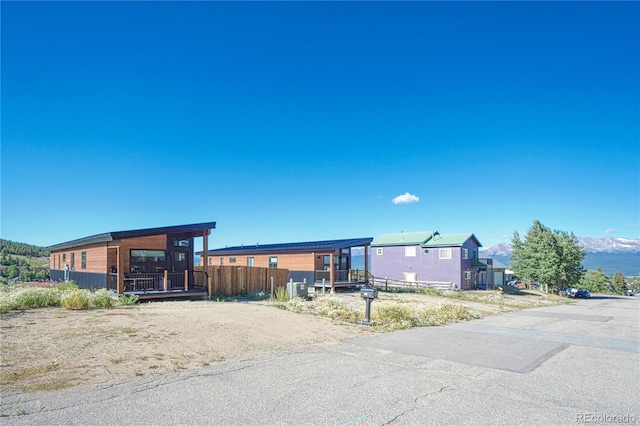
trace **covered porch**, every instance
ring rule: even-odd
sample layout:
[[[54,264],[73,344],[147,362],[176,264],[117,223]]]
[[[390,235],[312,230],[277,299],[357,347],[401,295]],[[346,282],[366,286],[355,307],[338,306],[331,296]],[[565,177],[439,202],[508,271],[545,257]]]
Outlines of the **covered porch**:
[[[142,234],[138,233],[125,238],[108,242],[107,253],[108,272],[107,288],[113,290],[118,294],[138,296],[140,300],[178,298],[207,297],[208,291],[206,271],[194,271],[194,240],[201,237],[203,247],[208,247],[208,238],[212,228],[215,228],[215,222],[212,223],[165,228],[158,228]]]

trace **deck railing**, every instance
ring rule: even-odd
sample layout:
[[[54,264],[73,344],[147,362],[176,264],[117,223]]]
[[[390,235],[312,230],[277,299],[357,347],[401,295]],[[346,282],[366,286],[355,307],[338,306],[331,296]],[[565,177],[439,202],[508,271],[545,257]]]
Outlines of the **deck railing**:
[[[354,269],[356,270],[350,269],[352,270],[334,270],[334,278],[335,282],[367,282],[367,276],[366,271],[362,270]],[[316,283],[324,281],[326,282],[330,282],[330,271],[326,270],[316,270],[314,276],[314,280]]]
[[[138,292],[159,291],[163,291],[163,273],[124,273],[124,292]]]
[[[373,286],[386,289],[386,290],[390,287],[410,289],[414,289],[417,290],[427,288],[443,290],[450,290],[455,289],[453,282],[433,281],[403,280],[399,280],[370,276],[370,282]]]
[[[179,290],[187,290],[194,285],[192,275],[188,271],[178,272],[170,272],[167,271],[158,273],[124,273],[124,292],[157,292]]]

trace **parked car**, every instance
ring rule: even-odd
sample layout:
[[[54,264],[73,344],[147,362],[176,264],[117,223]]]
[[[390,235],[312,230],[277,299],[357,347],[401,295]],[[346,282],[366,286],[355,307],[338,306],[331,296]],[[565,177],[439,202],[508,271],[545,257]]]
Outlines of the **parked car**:
[[[565,291],[565,296],[570,297],[575,297],[575,295],[578,290],[579,289],[573,288],[567,288]]]
[[[590,293],[588,290],[584,289],[578,289],[573,296],[573,297],[578,298],[590,298]]]

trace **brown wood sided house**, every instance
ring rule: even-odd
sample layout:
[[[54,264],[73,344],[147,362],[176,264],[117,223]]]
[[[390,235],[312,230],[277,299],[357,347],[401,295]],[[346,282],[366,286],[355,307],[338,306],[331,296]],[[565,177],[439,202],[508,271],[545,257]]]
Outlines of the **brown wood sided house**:
[[[73,280],[82,288],[105,288],[114,290],[119,294],[136,294],[143,298],[152,298],[192,296],[196,293],[206,293],[206,280],[194,275],[194,238],[203,237],[203,247],[208,247],[208,237],[216,225],[215,221],[204,223],[104,233],[50,246],[50,268],[52,280]]]
[[[368,248],[374,238],[357,238],[349,239],[305,242],[259,245],[246,245],[209,250],[207,264],[202,256],[200,265],[231,265],[276,268],[289,269],[289,278],[296,282],[315,283],[317,287],[323,282],[328,286],[335,287],[361,284],[365,282],[368,269]],[[364,252],[364,267],[358,275],[352,269],[351,260],[352,248],[362,247]]]

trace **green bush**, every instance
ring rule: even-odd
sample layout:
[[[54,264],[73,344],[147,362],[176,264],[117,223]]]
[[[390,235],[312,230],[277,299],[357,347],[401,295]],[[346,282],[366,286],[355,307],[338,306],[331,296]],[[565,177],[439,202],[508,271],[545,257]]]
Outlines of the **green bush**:
[[[139,297],[136,295],[119,295],[117,301],[117,305],[124,306],[134,305],[139,301]]]
[[[90,305],[94,307],[101,308],[110,308],[114,305],[116,301],[113,297],[110,291],[104,289],[100,289],[91,294],[90,301]]]
[[[275,292],[275,300],[279,302],[285,302],[289,301],[290,298],[288,293],[285,287],[280,286],[279,288],[278,286]]]
[[[79,310],[84,309],[89,309],[91,296],[89,290],[78,289],[74,290],[65,291],[61,298],[60,302],[61,306],[67,309]]]
[[[255,291],[249,291],[247,295],[248,299],[254,301],[260,301],[264,300],[269,299],[270,295],[267,293],[263,291],[253,290]]]

